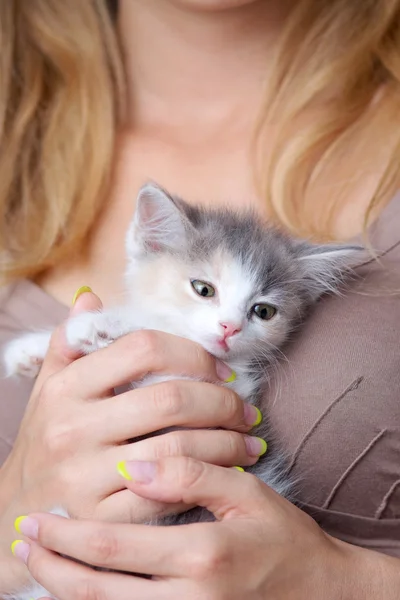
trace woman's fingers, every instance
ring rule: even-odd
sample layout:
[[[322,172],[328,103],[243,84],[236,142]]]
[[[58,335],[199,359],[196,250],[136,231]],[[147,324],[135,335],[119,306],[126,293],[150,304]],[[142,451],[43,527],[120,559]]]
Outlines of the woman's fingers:
[[[240,515],[256,517],[261,513],[265,518],[269,497],[279,499],[279,496],[254,476],[234,469],[226,469],[186,457],[185,456],[164,458],[154,462],[126,461],[119,469],[125,478],[127,487],[136,494],[146,498],[161,502],[184,503],[189,506],[198,505],[206,508],[215,515],[218,520]]]
[[[162,527],[119,523],[104,523],[97,521],[67,519],[49,514],[32,514],[19,524],[19,528],[23,532],[30,528],[31,534],[26,536],[41,546],[56,553],[72,557],[77,560],[93,566],[128,572],[167,577],[185,577],[187,569],[191,568],[194,555],[204,549],[206,536],[200,534],[204,524],[185,525],[173,527]],[[187,546],[190,539],[190,547],[187,553],[182,554],[182,548]],[[44,585],[44,574],[40,573],[39,582]],[[28,568],[32,569],[32,563],[30,559]],[[31,546],[33,555],[35,546]],[[112,598],[119,598],[117,593]],[[37,533],[32,536],[32,530]],[[221,530],[221,536],[225,535]]]
[[[127,446],[113,449],[112,455],[119,459],[126,458],[130,460],[157,460],[164,457],[173,457],[186,456],[209,463],[227,467],[239,465],[249,466],[255,464],[264,451],[265,445],[261,439],[231,431],[217,430],[177,430],[158,436],[145,439]]]
[[[120,338],[108,347],[83,357],[71,366],[76,380],[80,382],[81,397],[91,399],[104,395],[103,391],[124,385],[132,381],[139,381],[149,374],[157,375],[168,374],[180,375],[213,382],[221,382],[229,379],[233,373],[227,366],[211,356],[199,345],[189,340],[161,332],[146,330],[140,330]],[[93,373],[92,377],[87,375]]]
[[[130,460],[149,461],[157,460],[163,457],[173,457],[184,456],[224,467],[241,466],[250,466],[256,463],[265,448],[265,443],[257,437],[247,436],[236,432],[220,430],[177,430],[127,445],[113,448],[106,452],[98,466],[95,466],[92,475],[96,477],[99,481],[103,480],[106,493],[111,494],[120,488],[121,482],[115,470],[115,465],[124,459]]]
[[[226,429],[247,432],[260,421],[260,415],[254,407],[245,403],[231,390],[225,387],[202,382],[170,380],[166,382],[127,392],[111,399],[105,399],[97,404],[95,414],[91,414],[93,429],[102,434],[102,440],[112,444],[144,435],[169,427],[185,427],[196,428],[219,427]]]
[[[68,346],[65,338],[65,334],[64,330],[65,324],[61,324],[54,332],[51,338],[48,352],[44,360],[42,367],[35,383],[35,388],[40,389],[43,383],[47,378],[55,373],[60,371],[75,360],[79,356],[76,351],[72,351]],[[98,310],[102,308],[101,300],[94,294],[87,291],[78,297],[70,312],[71,316],[90,310]]]
[[[73,600],[95,598],[100,598],[104,600],[131,600],[137,598],[143,600],[150,600],[167,598],[167,592],[168,586],[166,582],[149,580],[142,578],[113,573],[98,572],[90,568],[62,558],[51,552],[33,543],[30,550],[27,563],[30,572],[34,578],[38,582],[59,600]]]
[[[191,459],[181,457],[164,459],[154,462],[126,462],[122,469],[125,479],[124,483],[135,493],[143,497],[170,503],[183,502],[188,508],[194,504],[206,507],[224,522],[212,524],[202,523],[172,527],[164,527],[70,520],[47,514],[34,514],[19,521],[18,531],[48,550],[71,557],[87,564],[120,571],[155,575],[159,578],[201,578],[204,572],[211,574],[215,560],[228,554],[233,542],[233,531],[231,523],[239,517],[240,527],[245,531],[260,522],[260,517],[269,520],[269,505],[276,509],[278,496],[251,475],[202,463]],[[34,577],[60,599],[74,597],[77,588],[68,587],[69,595],[53,581],[55,572],[58,581],[63,581],[59,570],[65,568],[66,578],[87,586],[94,598],[102,590],[104,598],[123,598],[124,580],[113,574],[114,579],[106,579],[106,573],[102,574],[101,584],[97,574],[80,565],[79,574],[76,565],[69,563],[70,573],[62,561],[44,566],[44,559],[53,560],[56,556],[41,554],[34,545],[29,558],[28,565]],[[145,586],[143,580],[137,580],[142,589],[136,589],[136,580],[132,580],[131,597],[147,598],[152,590],[153,597],[162,598],[163,588]],[[120,584],[120,593],[115,592]]]

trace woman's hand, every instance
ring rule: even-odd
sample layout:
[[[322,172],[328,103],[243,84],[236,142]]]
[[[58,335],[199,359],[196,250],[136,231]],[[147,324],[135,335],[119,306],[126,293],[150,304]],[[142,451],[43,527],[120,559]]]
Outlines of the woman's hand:
[[[199,504],[213,512],[219,522],[169,527],[154,527],[68,520],[46,514],[35,514],[20,521],[19,528],[30,541],[14,544],[14,551],[27,565],[33,577],[60,600],[99,598],[106,600],[148,600],[173,600],[180,598],[212,599],[325,600],[394,600],[398,598],[400,579],[399,561],[376,553],[360,549],[335,540],[324,533],[311,518],[275,493],[251,475],[202,463],[192,459],[179,457],[152,462],[126,462],[126,472],[132,479],[126,483],[135,494],[160,502]],[[100,572],[60,557],[58,553],[70,556],[85,563],[126,572],[154,575],[151,580],[117,573]]]
[[[167,334],[143,331],[130,334],[118,340],[109,347],[79,359],[67,350],[62,326],[54,334],[49,352],[33,391],[13,451],[0,473],[0,555],[7,557],[13,534],[12,523],[19,514],[61,506],[73,516],[121,521],[138,521],[167,512],[164,504],[141,499],[125,490],[115,469],[115,464],[124,458],[152,460],[159,457],[184,454],[205,461],[228,466],[236,464],[250,465],[256,462],[262,448],[259,440],[242,434],[250,430],[257,418],[256,410],[244,404],[232,391],[210,382],[219,382],[229,377],[231,371],[196,344]],[[147,373],[172,374],[178,372],[188,374],[206,381],[171,381],[114,396],[113,388],[141,379]],[[126,445],[126,440],[142,436],[163,428],[176,426],[199,428],[195,431],[175,431]],[[93,294],[84,294],[78,300],[73,312],[101,307],[100,301]],[[221,427],[226,430],[200,430],[208,427]],[[179,506],[167,506],[169,511],[179,510]]]

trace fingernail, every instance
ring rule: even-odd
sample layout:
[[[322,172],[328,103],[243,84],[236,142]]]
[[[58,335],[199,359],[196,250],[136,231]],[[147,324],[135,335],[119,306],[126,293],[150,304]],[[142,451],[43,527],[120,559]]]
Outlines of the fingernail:
[[[12,543],[11,548],[12,554],[16,557],[20,559],[26,564],[30,552],[30,548],[29,544],[26,543],[21,540],[16,540]]]
[[[33,540],[37,540],[38,536],[38,531],[39,525],[37,520],[30,517],[24,516],[20,516],[14,521],[14,526],[17,532],[26,536]]]
[[[260,410],[256,407],[252,405],[245,403],[244,408],[244,420],[247,425],[251,425],[253,427],[260,424],[262,420],[262,414]]]
[[[120,461],[117,466],[117,470],[121,476],[128,480],[132,480],[141,483],[150,483],[154,479],[156,472],[156,463],[152,462],[142,461]]]
[[[245,436],[245,442],[247,451],[250,456],[261,456],[266,453],[268,446],[266,441],[261,438],[253,436]]]
[[[216,362],[216,371],[219,378],[226,383],[230,383],[236,380],[236,373],[228,366],[223,362],[217,359]]]
[[[120,461],[117,465],[117,470],[120,475],[125,479],[128,480],[132,480],[132,478],[130,474],[128,472],[126,468],[126,462],[124,461]]]
[[[238,466],[234,466],[233,468],[241,472],[244,472],[244,469],[242,467]]]
[[[75,304],[77,300],[81,295],[85,293],[92,292],[92,289],[88,286],[82,286],[76,291],[73,297],[72,304],[73,305]]]

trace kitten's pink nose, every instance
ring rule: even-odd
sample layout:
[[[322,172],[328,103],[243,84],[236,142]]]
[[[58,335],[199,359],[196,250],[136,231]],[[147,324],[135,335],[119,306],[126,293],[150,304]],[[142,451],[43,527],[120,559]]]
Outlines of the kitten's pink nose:
[[[235,335],[240,332],[242,328],[239,324],[230,322],[220,322],[221,327],[224,329],[224,339],[226,339]]]

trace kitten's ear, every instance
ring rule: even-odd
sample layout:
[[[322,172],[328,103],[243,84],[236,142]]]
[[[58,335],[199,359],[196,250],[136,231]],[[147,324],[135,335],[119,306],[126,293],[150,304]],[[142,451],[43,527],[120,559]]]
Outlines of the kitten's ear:
[[[139,191],[134,217],[127,233],[126,245],[128,256],[134,256],[144,251],[150,253],[156,253],[166,249],[177,250],[185,245],[186,240],[192,228],[191,224],[181,206],[164,190],[155,183],[146,183]]]
[[[360,246],[352,245],[336,244],[314,245],[302,242],[296,246],[297,257],[302,274],[310,285],[309,290],[314,300],[325,293],[332,293],[336,292],[339,286],[343,281],[362,260],[365,255],[365,249]]]

